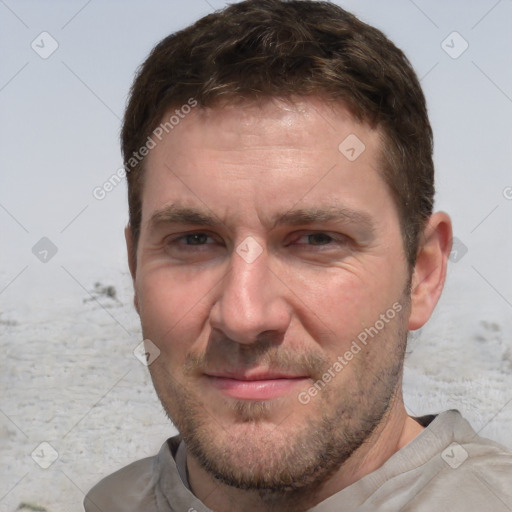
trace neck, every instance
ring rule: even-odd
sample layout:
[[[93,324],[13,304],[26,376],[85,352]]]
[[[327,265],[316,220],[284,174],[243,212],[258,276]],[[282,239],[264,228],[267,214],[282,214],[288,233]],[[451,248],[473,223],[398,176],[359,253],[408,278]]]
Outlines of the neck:
[[[228,486],[217,481],[188,453],[187,462],[189,481],[192,491],[207,507],[216,512],[254,512],[263,510],[286,512],[307,510],[354,483],[379,468],[395,453],[411,441],[422,431],[423,427],[406,414],[401,393],[395,399],[381,423],[366,442],[352,454],[348,460],[319,488],[312,493],[301,492],[299,496],[265,496],[259,491],[246,491]]]

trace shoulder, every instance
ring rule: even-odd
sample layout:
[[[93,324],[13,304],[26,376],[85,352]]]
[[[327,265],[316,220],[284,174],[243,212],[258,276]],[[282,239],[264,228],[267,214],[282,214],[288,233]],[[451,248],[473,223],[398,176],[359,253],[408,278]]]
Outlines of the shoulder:
[[[451,442],[445,444],[446,445],[441,453],[442,458],[449,467],[453,469],[453,466],[462,467],[462,465],[469,467],[476,467],[487,464],[493,467],[507,467],[512,464],[512,451],[498,443],[480,436],[462,416],[458,411],[451,410],[443,413],[438,416],[432,430],[437,436],[442,437],[443,430],[448,435],[447,439]]]
[[[423,497],[417,496],[420,502],[426,501],[427,508],[422,508],[417,504],[416,508],[412,507],[411,510],[432,510],[431,505],[442,505],[453,512],[472,510],[499,512],[509,512],[512,508],[512,453],[502,450],[497,446],[492,446],[486,443],[483,451],[481,445],[474,449],[478,442],[468,444],[461,444],[455,443],[447,448],[441,455],[442,460],[439,464],[439,471],[424,489]],[[414,501],[410,505],[416,505]]]
[[[440,503],[454,511],[462,510],[503,511],[512,510],[512,451],[491,440],[479,436],[465,419],[456,411],[447,411],[439,416],[431,431],[441,438],[448,433],[448,438],[438,453],[425,468],[427,480],[422,487],[425,492],[419,494],[412,500],[413,510],[424,510],[420,505],[425,499],[425,504]]]
[[[85,512],[126,512],[143,510],[150,512],[156,509],[155,487],[159,477],[159,460],[163,457],[172,457],[171,449],[176,443],[176,438],[172,438],[164,443],[158,455],[138,460],[106,477],[94,486],[87,494],[84,500]]]
[[[153,465],[155,457],[150,457],[135,462],[104,478],[91,489],[87,494],[84,501],[85,512],[102,512],[106,510],[110,512],[136,510],[134,502],[143,499],[147,499],[151,491],[151,482],[153,471]]]

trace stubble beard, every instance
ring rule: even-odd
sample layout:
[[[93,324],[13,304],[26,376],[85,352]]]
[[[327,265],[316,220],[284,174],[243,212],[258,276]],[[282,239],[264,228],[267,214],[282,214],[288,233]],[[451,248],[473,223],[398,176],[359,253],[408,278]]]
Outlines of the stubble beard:
[[[294,510],[302,510],[300,505],[306,497],[311,497],[354,453],[368,439],[381,423],[389,410],[395,396],[400,390],[407,335],[407,307],[376,337],[368,342],[367,346],[354,359],[353,389],[338,389],[335,383],[336,377],[307,405],[301,405],[297,413],[301,419],[288,426],[285,418],[281,425],[272,421],[276,411],[274,401],[251,402],[240,400],[229,401],[234,420],[232,429],[219,423],[198,395],[190,387],[186,388],[166,373],[164,367],[154,363],[150,368],[154,385],[165,411],[180,433],[189,452],[210,475],[223,484],[242,490],[255,491],[268,506],[268,510],[287,504],[295,503]],[[385,343],[388,349],[380,360],[376,359],[376,352],[369,345]]]

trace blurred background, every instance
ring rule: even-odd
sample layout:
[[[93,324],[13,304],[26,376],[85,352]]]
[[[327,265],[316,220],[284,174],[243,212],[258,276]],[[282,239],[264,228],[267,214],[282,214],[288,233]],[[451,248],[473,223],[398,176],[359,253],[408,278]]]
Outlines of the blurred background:
[[[122,165],[119,149],[120,120],[135,70],[160,39],[226,4],[220,0],[150,0],[145,2],[104,0],[0,0],[0,238],[0,382],[1,386],[0,425],[2,460],[0,482],[0,511],[29,510],[67,511],[81,510],[84,493],[102,477],[132,461],[156,453],[165,439],[175,433],[156,397],[146,368],[133,353],[142,340],[126,261],[123,229],[127,221],[126,187],[123,181],[100,199],[94,194]],[[434,132],[437,176],[437,209],[446,210],[453,218],[455,239],[445,292],[429,324],[410,338],[404,381],[405,402],[410,414],[420,415],[458,408],[480,434],[512,447],[512,51],[512,0],[349,0],[336,2],[383,31],[408,55],[424,87]]]

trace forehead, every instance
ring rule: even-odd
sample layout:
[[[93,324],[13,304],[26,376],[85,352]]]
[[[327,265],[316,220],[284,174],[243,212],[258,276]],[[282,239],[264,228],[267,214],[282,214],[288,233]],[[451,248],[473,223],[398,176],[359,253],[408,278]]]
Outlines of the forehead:
[[[287,146],[305,149],[312,148],[317,149],[319,141],[324,149],[337,150],[340,142],[355,130],[365,139],[369,146],[378,143],[379,131],[371,129],[366,123],[358,122],[343,103],[324,100],[320,97],[273,98],[261,100],[242,100],[234,104],[229,103],[212,108],[195,108],[182,118],[179,123],[172,131],[173,135],[179,135],[180,140],[198,144],[203,144],[207,147],[213,144],[219,150],[238,150],[257,149],[258,143],[279,146],[284,150]],[[164,116],[163,123],[171,116],[175,109],[171,109],[170,113]],[[172,137],[166,137],[167,141],[172,144]]]
[[[166,133],[146,158],[146,172],[143,196],[143,221],[157,209],[175,202],[189,206],[199,206],[216,209],[227,216],[231,211],[240,215],[240,209],[253,209],[258,215],[279,214],[296,204],[302,207],[316,207],[320,202],[362,208],[361,200],[373,201],[373,206],[391,207],[390,194],[378,171],[381,140],[379,131],[355,119],[342,104],[330,104],[315,97],[292,101],[275,99],[264,102],[229,105],[219,108],[196,108],[182,118],[179,123]],[[174,110],[162,118],[164,123]]]

